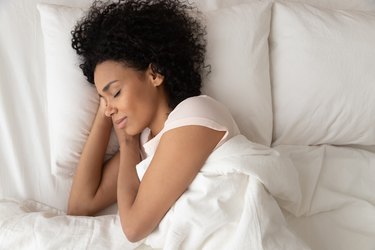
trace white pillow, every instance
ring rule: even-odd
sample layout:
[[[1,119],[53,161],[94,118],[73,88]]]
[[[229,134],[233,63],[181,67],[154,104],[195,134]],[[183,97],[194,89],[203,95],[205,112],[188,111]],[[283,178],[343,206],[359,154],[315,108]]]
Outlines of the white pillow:
[[[207,12],[207,52],[206,63],[211,65],[212,72],[204,82],[203,92],[217,99],[228,107],[237,123],[242,133],[252,141],[258,143],[270,146],[272,137],[272,106],[269,70],[268,37],[270,29],[271,9],[272,4],[267,1],[260,1],[239,5],[210,12]]]
[[[44,43],[48,108],[49,131],[51,154],[51,169],[53,174],[59,176],[72,176],[78,163],[84,145],[90,132],[91,126],[97,110],[99,102],[99,98],[94,86],[87,82],[80,69],[78,57],[71,46],[71,31],[79,18],[83,15],[83,10],[78,8],[71,8],[57,5],[39,4],[37,5],[40,14]],[[118,150],[118,143],[114,131],[112,131],[110,141],[106,152],[105,159],[107,159]]]
[[[274,3],[270,41],[271,75],[274,111],[274,124],[273,145],[288,144],[306,145],[327,144],[343,145],[350,144],[375,145],[375,12],[346,11],[338,10],[320,9],[307,4],[291,3]]]

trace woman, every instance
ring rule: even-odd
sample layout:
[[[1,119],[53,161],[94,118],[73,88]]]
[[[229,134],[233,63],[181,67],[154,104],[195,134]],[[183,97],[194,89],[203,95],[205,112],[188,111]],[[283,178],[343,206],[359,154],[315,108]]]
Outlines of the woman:
[[[117,201],[122,228],[129,241],[137,241],[149,235],[157,226],[167,212],[189,186],[204,164],[209,155],[226,141],[240,132],[226,108],[208,96],[200,95],[201,77],[204,67],[205,48],[204,29],[198,20],[189,15],[196,9],[184,2],[165,0],[144,1],[138,0],[126,0],[113,3],[94,2],[88,14],[80,21],[72,32],[72,45],[82,60],[81,68],[90,83],[94,83],[100,98],[100,104],[76,171],[69,199],[68,214],[75,215],[92,215]],[[104,155],[112,128],[114,127],[120,146],[119,151],[108,161],[103,164]],[[145,173],[138,176],[136,167],[142,160],[153,158]]]

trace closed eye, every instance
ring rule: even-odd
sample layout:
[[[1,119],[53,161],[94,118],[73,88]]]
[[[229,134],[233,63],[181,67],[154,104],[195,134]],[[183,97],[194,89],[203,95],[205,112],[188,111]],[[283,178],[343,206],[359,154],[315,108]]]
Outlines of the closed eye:
[[[119,96],[119,95],[121,91],[120,89],[114,96],[115,99],[117,96]]]

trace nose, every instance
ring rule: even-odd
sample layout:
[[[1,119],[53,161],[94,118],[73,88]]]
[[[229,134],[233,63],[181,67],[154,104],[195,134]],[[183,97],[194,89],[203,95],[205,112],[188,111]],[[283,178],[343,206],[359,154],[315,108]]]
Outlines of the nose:
[[[105,112],[105,114],[107,117],[111,117],[116,111],[116,109],[110,104],[109,103],[106,107]]]

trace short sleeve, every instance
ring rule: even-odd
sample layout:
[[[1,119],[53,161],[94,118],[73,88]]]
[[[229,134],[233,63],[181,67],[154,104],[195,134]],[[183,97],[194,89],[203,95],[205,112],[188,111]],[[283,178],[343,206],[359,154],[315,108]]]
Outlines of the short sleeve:
[[[229,134],[233,136],[239,133],[238,128],[231,115],[228,109],[222,104],[210,97],[205,95],[200,95],[202,96],[192,97],[187,99],[180,103],[170,114],[166,122],[163,130],[165,132],[174,128],[191,125],[197,125],[207,127],[216,130],[221,131],[225,131]],[[224,137],[228,137],[227,135]]]
[[[186,99],[176,106],[174,110],[169,115],[162,129],[159,134],[149,141],[146,142],[149,134],[149,130],[145,130],[142,134],[141,143],[143,143],[143,150],[145,158],[155,152],[161,137],[167,131],[180,127],[192,125],[204,126],[218,131],[225,131],[225,134],[215,148],[217,148],[234,136],[240,134],[239,129],[229,111],[224,105],[212,98],[206,95],[201,95],[199,96],[191,97]]]

